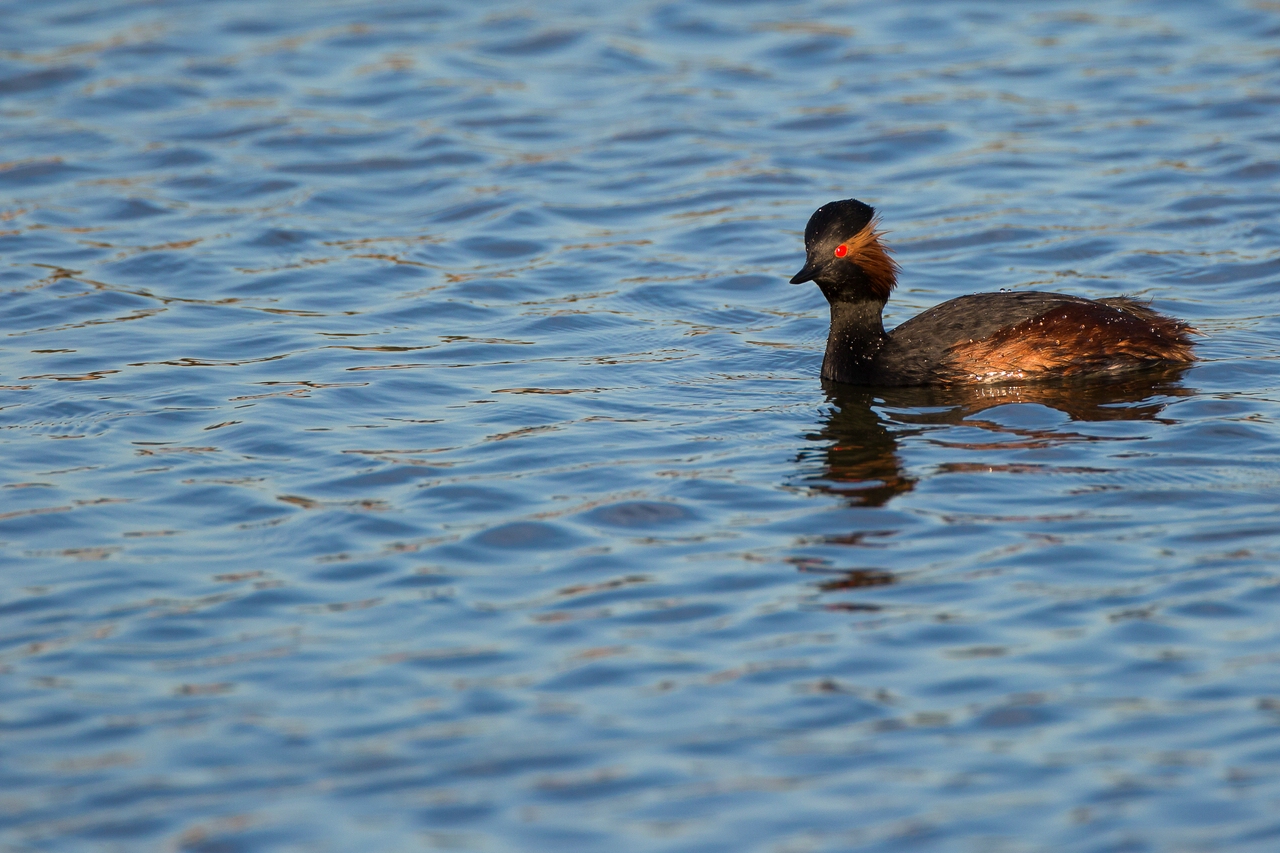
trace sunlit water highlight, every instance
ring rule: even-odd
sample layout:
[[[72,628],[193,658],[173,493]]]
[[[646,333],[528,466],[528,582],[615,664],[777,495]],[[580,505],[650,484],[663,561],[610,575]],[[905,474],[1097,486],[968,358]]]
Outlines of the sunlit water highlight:
[[[1280,844],[1280,429],[1280,309],[1280,12],[1274,3],[608,3],[212,2],[11,2],[0,3],[0,560],[0,846],[8,850],[605,850],[1256,851]],[[1000,288],[1139,295],[1202,329],[1199,365],[1113,383],[956,391],[823,389],[817,377],[827,317],[817,288],[785,284],[802,260],[799,232],[818,203],[851,195],[878,205],[905,272],[887,316],[891,325],[947,297]]]

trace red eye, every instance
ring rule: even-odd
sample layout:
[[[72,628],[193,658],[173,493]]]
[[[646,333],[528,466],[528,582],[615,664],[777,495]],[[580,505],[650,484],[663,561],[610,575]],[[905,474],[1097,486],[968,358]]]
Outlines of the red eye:
[[[848,251],[848,247],[842,243],[841,245],[837,246],[834,252],[835,257],[840,258],[845,257]]]

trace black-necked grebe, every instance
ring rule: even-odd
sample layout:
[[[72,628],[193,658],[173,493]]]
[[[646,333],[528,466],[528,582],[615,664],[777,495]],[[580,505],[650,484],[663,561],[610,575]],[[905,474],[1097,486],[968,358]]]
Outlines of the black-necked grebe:
[[[816,282],[831,306],[831,324],[821,377],[846,384],[877,386],[943,385],[1002,382],[1111,373],[1145,366],[1193,362],[1192,327],[1125,296],[1095,301],[1065,294],[1029,291],[982,293],[960,297],[930,308],[886,334],[882,321],[882,310],[896,282],[898,267],[880,238],[874,208],[850,198],[821,206],[811,217],[805,230],[806,263],[790,283]]]

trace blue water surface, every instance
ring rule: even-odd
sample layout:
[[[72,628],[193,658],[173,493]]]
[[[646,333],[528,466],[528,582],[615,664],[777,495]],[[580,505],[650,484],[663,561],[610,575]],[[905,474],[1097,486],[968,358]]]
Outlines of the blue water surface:
[[[335,851],[1268,851],[1280,849],[1280,12],[1275,2],[615,2],[171,0],[0,0],[0,818],[0,851]],[[853,196],[877,205],[904,271],[887,322],[964,293],[1010,288],[1143,297],[1201,330],[1198,364],[1109,382],[951,390],[824,388],[818,377],[828,318],[819,290],[785,281],[801,265],[803,224],[821,202]]]

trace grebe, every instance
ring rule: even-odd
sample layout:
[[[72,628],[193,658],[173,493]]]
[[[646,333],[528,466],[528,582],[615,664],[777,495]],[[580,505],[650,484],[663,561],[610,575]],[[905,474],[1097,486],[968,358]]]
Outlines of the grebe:
[[[849,199],[824,204],[811,216],[805,231],[806,263],[790,283],[815,282],[831,305],[831,323],[821,377],[840,383],[869,386],[901,386],[1007,382],[1112,373],[1146,366],[1192,362],[1194,329],[1182,321],[1161,314],[1127,296],[1092,300],[1065,294],[1029,291],[973,294],[956,298],[927,310],[886,333],[881,314],[900,270],[882,241],[874,208],[858,200]]]

